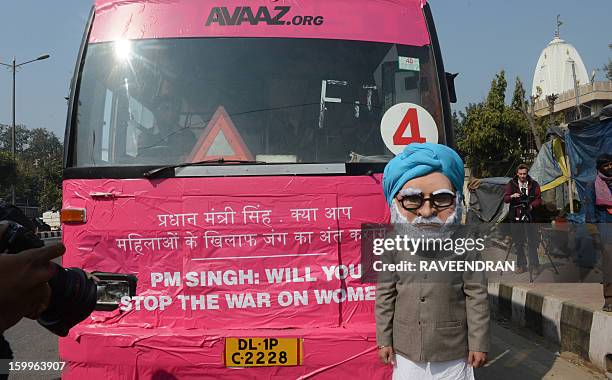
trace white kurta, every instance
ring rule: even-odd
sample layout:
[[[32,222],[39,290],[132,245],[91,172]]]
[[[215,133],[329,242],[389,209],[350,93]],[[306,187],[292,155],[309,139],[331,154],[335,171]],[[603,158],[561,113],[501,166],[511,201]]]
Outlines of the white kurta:
[[[398,354],[395,355],[396,363],[393,372],[393,380],[474,380],[473,368],[467,364],[467,359],[462,359],[440,362],[414,362]]]

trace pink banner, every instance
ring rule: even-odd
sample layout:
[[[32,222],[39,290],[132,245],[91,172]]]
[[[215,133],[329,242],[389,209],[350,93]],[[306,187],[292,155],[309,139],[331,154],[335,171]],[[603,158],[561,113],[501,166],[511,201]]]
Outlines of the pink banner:
[[[159,369],[198,377],[205,365],[207,373],[267,376],[280,373],[293,378],[321,370],[317,378],[326,378],[340,367],[359,365],[376,373],[385,370],[375,361],[374,284],[361,282],[360,245],[362,223],[382,223],[389,219],[378,175],[363,177],[282,177],[180,178],[153,180],[64,180],[64,208],[86,208],[87,223],[62,226],[67,251],[63,265],[99,271],[137,274],[138,279],[137,298],[123,302],[123,311],[96,312],[61,342],[61,357],[71,363],[64,377],[75,378],[95,373],[118,378],[130,372],[144,375]],[[304,339],[304,365],[293,368],[256,368],[230,372],[222,363],[223,338],[237,336],[295,337]],[[201,364],[176,366],[176,355],[188,362]],[[128,356],[135,352],[142,356],[137,366]],[[120,363],[115,367],[106,362],[116,356]]]
[[[417,46],[428,45],[430,40],[422,10],[425,0],[330,0],[310,1],[288,0],[264,0],[244,2],[233,0],[201,1],[196,0],[162,1],[97,0],[96,4],[95,19],[89,42],[100,42],[128,39],[203,37],[267,37],[337,39],[393,43]]]

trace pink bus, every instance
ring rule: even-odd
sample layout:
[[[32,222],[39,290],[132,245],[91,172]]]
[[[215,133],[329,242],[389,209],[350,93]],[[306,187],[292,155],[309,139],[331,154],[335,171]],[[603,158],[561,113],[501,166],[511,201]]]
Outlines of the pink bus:
[[[377,361],[374,316],[375,284],[362,281],[360,250],[362,232],[362,224],[386,222],[389,215],[379,182],[386,162],[409,143],[427,141],[454,144],[449,103],[454,96],[451,76],[445,73],[429,5],[423,0],[249,0],[200,0],[150,1],[96,0],[86,28],[72,81],[65,141],[63,204],[63,237],[67,250],[63,264],[91,270],[132,274],[139,278],[135,297],[123,296],[119,309],[95,313],[60,340],[60,356],[67,364],[64,379],[168,379],[237,378],[295,379],[382,378],[391,372]]]

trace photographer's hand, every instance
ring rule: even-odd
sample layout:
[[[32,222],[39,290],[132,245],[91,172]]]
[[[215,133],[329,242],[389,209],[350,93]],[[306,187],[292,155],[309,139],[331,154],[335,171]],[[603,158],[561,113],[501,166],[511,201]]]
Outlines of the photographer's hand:
[[[521,194],[519,193],[514,193],[509,197],[512,198],[520,198],[521,196]]]
[[[47,282],[53,275],[50,264],[51,260],[62,255],[65,249],[62,243],[23,251],[16,254],[0,253],[0,333],[15,324],[24,316],[35,317],[47,308],[50,296],[50,289]],[[5,230],[5,225],[0,225],[0,238]]]

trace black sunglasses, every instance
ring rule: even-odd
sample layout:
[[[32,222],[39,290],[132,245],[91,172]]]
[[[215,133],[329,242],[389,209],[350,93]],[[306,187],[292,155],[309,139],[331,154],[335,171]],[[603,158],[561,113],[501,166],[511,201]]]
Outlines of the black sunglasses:
[[[413,211],[419,209],[423,205],[425,201],[430,201],[433,207],[440,208],[446,208],[452,206],[455,202],[455,194],[445,193],[440,193],[432,195],[426,199],[423,194],[420,193],[418,194],[404,196],[400,198],[396,198],[402,207],[403,208],[408,211]]]

